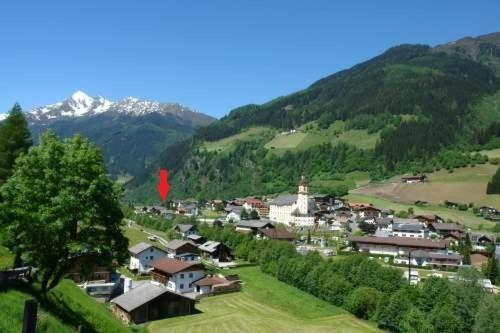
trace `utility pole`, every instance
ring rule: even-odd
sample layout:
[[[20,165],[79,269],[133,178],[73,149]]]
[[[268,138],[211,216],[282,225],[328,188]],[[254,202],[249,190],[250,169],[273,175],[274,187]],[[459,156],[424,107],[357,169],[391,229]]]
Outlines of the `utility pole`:
[[[411,250],[408,250],[408,277],[409,285],[411,285]]]

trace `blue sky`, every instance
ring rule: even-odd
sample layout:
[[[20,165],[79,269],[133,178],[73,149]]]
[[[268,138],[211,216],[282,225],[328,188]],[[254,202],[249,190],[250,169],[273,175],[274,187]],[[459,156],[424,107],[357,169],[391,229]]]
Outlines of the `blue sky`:
[[[14,102],[19,102],[25,109],[62,100],[76,90],[82,90],[91,95],[102,95],[113,100],[131,96],[168,102],[179,102],[219,118],[235,107],[250,103],[261,103],[303,88],[320,78],[368,59],[397,44],[408,43],[440,44],[466,36],[474,36],[500,30],[500,1],[463,1],[459,0],[421,1],[332,1],[214,0],[208,1],[138,0],[32,1],[2,1],[0,6],[0,112],[6,112]]]

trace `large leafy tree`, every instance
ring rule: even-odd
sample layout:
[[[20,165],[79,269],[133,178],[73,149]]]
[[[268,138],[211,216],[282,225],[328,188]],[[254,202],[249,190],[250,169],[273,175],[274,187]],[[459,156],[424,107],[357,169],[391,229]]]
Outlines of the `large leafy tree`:
[[[76,262],[91,265],[109,265],[114,261],[121,263],[126,259],[128,240],[123,236],[121,228],[123,215],[119,205],[119,197],[114,185],[107,177],[100,150],[87,140],[79,136],[62,141],[51,132],[42,135],[39,146],[31,148],[27,154],[18,158],[13,174],[0,189],[4,201],[0,206],[3,222],[7,230],[8,246],[22,254],[23,259],[37,267],[41,274],[41,287],[44,294],[55,286]]]
[[[0,125],[0,184],[1,186],[12,173],[13,166],[15,161],[22,153],[26,153],[28,149],[32,144],[29,131],[25,117],[19,104],[15,104],[13,108],[10,111],[8,116]]]

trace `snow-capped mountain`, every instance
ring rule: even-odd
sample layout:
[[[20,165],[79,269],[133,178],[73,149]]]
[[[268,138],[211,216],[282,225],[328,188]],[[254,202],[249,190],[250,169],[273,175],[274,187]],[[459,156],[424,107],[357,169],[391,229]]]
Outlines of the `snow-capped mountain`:
[[[168,114],[172,114],[182,118],[199,118],[199,125],[206,125],[207,123],[203,124],[204,120],[211,122],[213,118],[206,116],[180,104],[176,103],[162,103],[155,101],[146,101],[131,97],[115,102],[109,100],[101,96],[91,97],[82,91],[76,91],[74,94],[62,102],[35,108],[27,114],[30,122],[43,121],[47,121],[64,117],[74,117],[91,116],[104,113],[109,112],[140,116],[152,113]]]
[[[170,144],[188,138],[197,127],[207,126],[216,119],[176,103],[162,103],[154,101],[145,101],[130,97],[119,101],[114,102],[99,96],[93,98],[81,91],[78,91],[62,102],[36,108],[26,114],[28,122],[33,138],[37,140],[40,133],[50,128],[62,137],[68,137],[78,133],[88,138],[102,148],[109,172],[113,176],[125,175],[134,176],[142,172],[144,168],[158,158],[159,153]]]

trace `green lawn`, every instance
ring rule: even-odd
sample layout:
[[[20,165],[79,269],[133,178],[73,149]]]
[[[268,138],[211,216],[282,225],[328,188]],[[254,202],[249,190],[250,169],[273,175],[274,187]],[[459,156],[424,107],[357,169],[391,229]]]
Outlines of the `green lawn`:
[[[244,141],[252,141],[261,138],[264,133],[270,131],[270,129],[266,127],[252,127],[242,132],[217,141],[206,141],[203,146],[209,151],[221,151],[223,152],[231,150],[237,142]]]
[[[196,307],[202,312],[194,315],[157,321],[148,325],[147,330],[152,333],[174,332],[217,332],[221,333],[248,332],[254,333],[259,332],[346,332],[380,332],[370,323],[359,320],[342,310],[297,289],[289,286],[263,273],[256,267],[247,267],[228,271],[228,273],[237,273],[244,280],[243,292],[205,298]]]
[[[39,306],[37,326],[37,332],[57,333],[76,332],[77,326],[82,326],[83,332],[130,333],[129,327],[125,325],[113,316],[111,312],[105,304],[99,303],[87,295],[70,280],[63,280],[56,288],[49,292],[48,297],[48,302]],[[5,333],[17,333],[21,331],[25,299],[35,299],[40,300],[39,291],[35,288],[24,287],[26,288],[11,289],[0,291],[0,332]]]
[[[0,245],[0,270],[7,268],[11,268],[13,266],[14,260],[14,254],[11,252],[6,248]]]
[[[24,302],[29,299],[33,298],[30,294],[16,290],[0,291],[0,332],[5,333],[19,333],[22,329],[22,323],[24,308]],[[62,323],[61,320],[47,312],[44,308],[38,308],[37,332],[57,333],[74,332],[72,328]]]
[[[478,153],[480,153],[489,157],[490,158],[500,158],[500,148],[496,149],[488,150],[483,150]]]
[[[344,130],[345,124],[341,121],[336,121],[328,129],[319,129],[314,122],[306,124],[300,128],[298,132],[290,134],[278,134],[269,142],[264,146],[278,154],[280,154],[287,150],[294,149],[304,150],[314,146],[329,143],[336,145],[339,143],[346,143],[364,149],[373,149],[379,137],[379,133],[369,133],[365,130]]]
[[[129,245],[130,247],[142,242],[153,244],[161,248],[163,248],[159,242],[153,242],[148,239],[148,235],[139,229],[142,229],[155,234],[163,238],[167,238],[166,237],[165,233],[160,231],[149,229],[138,225],[131,227],[124,227],[125,236],[129,239]]]

